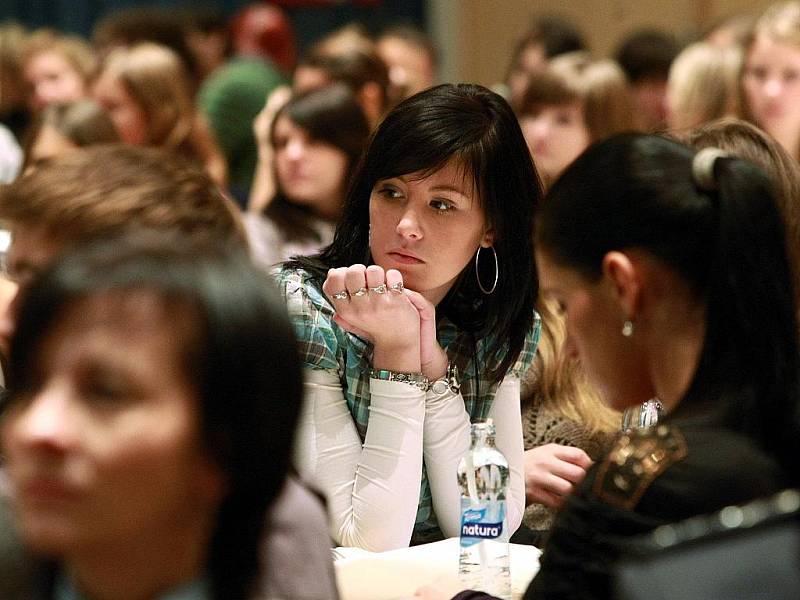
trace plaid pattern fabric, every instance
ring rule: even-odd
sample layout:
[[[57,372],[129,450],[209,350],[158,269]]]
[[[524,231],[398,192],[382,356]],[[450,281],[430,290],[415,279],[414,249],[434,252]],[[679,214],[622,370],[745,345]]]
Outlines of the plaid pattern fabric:
[[[276,272],[277,283],[286,300],[288,311],[298,339],[300,356],[306,368],[329,370],[337,374],[348,406],[362,441],[366,435],[370,404],[369,377],[373,348],[368,342],[343,330],[333,321],[334,309],[306,271],[299,269],[283,269]],[[498,386],[487,380],[483,375],[493,363],[487,364],[488,339],[478,339],[474,344],[472,336],[461,332],[447,318],[441,318],[438,326],[437,336],[451,363],[456,365],[461,379],[461,393],[471,422],[487,417]],[[413,542],[429,541],[441,535],[432,506],[431,492],[424,464]],[[526,337],[522,352],[509,373],[520,378],[532,363],[540,333],[540,319],[536,314],[534,328]]]

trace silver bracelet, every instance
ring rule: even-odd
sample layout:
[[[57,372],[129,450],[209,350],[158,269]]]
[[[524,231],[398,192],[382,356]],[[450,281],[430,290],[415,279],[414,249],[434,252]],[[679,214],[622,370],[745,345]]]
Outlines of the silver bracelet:
[[[413,386],[423,391],[427,391],[430,386],[428,378],[423,374],[418,372],[414,373],[399,372],[383,369],[375,369],[371,368],[369,372],[370,378],[386,381],[395,381],[405,383]]]
[[[447,392],[448,390],[455,394],[458,394],[460,390],[460,383],[458,377],[458,370],[455,364],[448,363],[444,377],[441,378],[429,384],[428,389],[434,393],[434,394],[441,395]]]

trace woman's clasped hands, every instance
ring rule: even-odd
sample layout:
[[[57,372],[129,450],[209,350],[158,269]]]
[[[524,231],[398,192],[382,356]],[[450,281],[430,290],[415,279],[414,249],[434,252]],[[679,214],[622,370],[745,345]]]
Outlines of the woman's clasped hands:
[[[404,287],[402,274],[396,269],[385,270],[377,265],[357,265],[330,269],[322,288],[336,310],[334,321],[345,330],[369,341],[374,345],[373,367],[422,373],[430,379],[442,377],[447,367],[447,356],[436,340],[435,308],[423,295]]]

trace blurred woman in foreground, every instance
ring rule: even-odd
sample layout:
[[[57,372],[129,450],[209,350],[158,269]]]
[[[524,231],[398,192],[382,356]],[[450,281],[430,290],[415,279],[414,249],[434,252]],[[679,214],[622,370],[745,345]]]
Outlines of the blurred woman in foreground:
[[[301,391],[300,368],[291,330],[281,301],[241,251],[192,247],[171,238],[158,243],[104,244],[76,252],[48,271],[28,290],[12,344],[10,396],[2,421],[2,440],[18,528],[26,545],[42,560],[18,597],[71,598],[169,598],[240,599],[253,597],[259,580],[259,557],[266,512],[285,482]],[[7,547],[6,529],[0,544]],[[12,585],[4,575],[2,586]]]

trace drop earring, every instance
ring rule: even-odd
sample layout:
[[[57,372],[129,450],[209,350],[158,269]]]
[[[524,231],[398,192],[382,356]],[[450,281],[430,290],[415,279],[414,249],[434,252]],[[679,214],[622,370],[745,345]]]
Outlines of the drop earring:
[[[634,332],[634,325],[632,321],[628,319],[624,321],[621,332],[624,337],[631,337]]]

